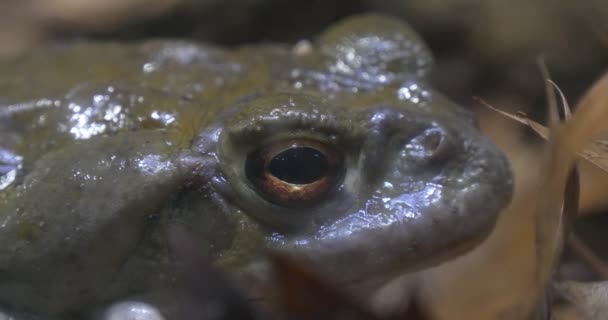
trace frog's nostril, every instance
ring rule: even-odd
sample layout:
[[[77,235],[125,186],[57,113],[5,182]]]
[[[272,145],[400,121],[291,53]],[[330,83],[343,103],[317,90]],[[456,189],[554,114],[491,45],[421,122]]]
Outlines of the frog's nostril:
[[[5,189],[13,183],[14,183],[18,175],[18,171],[21,167],[22,157],[19,156],[5,149],[0,148],[0,191]]]
[[[428,151],[433,153],[438,150],[440,146],[443,141],[443,136],[440,132],[435,130],[436,131],[431,131],[426,134],[423,138],[421,142],[422,146]]]
[[[434,127],[424,130],[423,132],[406,143],[402,152],[402,156],[412,159],[416,159],[425,163],[441,161],[449,155],[452,148],[449,139],[446,134],[441,128]]]

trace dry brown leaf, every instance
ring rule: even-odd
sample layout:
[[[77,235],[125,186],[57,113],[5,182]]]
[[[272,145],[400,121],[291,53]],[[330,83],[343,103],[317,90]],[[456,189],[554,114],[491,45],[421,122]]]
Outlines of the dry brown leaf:
[[[578,154],[583,158],[601,169],[608,172],[608,136],[601,136],[603,137],[596,138],[584,147],[585,148]]]
[[[558,259],[563,247],[564,231],[564,218],[563,213],[564,193],[568,184],[568,180],[572,180],[573,172],[576,160],[574,148],[572,142],[568,141],[569,137],[565,132],[565,126],[558,123],[552,123],[549,135],[550,139],[546,151],[543,170],[538,191],[544,195],[535,202],[530,202],[536,204],[535,213],[535,241],[537,266],[536,271],[536,282],[534,286],[536,293],[536,298],[531,301],[546,301],[546,287],[556,267]],[[549,99],[550,103],[549,108],[551,113],[556,113],[556,103],[551,103],[553,99]],[[557,121],[554,116],[552,120]]]
[[[580,102],[576,111],[569,121],[562,125],[555,125],[550,134],[547,174],[543,189],[545,196],[539,203],[537,213],[539,218],[537,228],[537,245],[539,257],[539,284],[547,283],[554,268],[557,255],[563,242],[558,238],[564,238],[560,231],[563,220],[560,212],[562,207],[564,198],[572,202],[571,170],[573,170],[580,150],[599,132],[604,128],[604,124],[608,119],[608,95],[605,90],[608,85],[608,72],[597,82],[591,88]],[[567,205],[568,209],[572,210],[572,205]],[[542,243],[545,241],[555,241],[552,243]],[[563,104],[567,105],[564,99]]]
[[[555,125],[561,122],[559,116],[557,96],[556,96],[554,87],[550,84],[552,83],[550,74],[543,57],[539,57],[538,62],[539,68],[541,72],[542,78],[545,79],[545,96],[547,100],[547,104],[548,106],[547,110],[548,116],[548,121],[550,125]],[[563,104],[565,109],[570,109],[567,105],[566,99],[562,99]],[[556,89],[559,90],[559,88]]]
[[[590,148],[583,148],[603,129],[608,117],[608,73],[595,83],[579,103],[576,112],[571,116],[564,96],[553,82],[547,81],[548,87],[553,86],[559,92],[565,109],[564,116],[571,119],[564,124],[555,123],[557,106],[555,95],[555,90],[547,90],[548,96],[551,123],[549,128],[533,121],[524,115],[514,115],[497,109],[478,99],[485,106],[503,115],[528,126],[549,142],[546,146],[546,154],[538,191],[544,196],[538,200],[538,195],[530,195],[530,203],[535,203],[536,247],[537,264],[536,271],[535,288],[536,295],[531,301],[535,304],[547,298],[545,290],[556,267],[564,242],[564,229],[568,224],[564,219],[564,213],[572,218],[578,206],[578,176],[575,168],[576,162],[580,156],[608,172],[608,144],[600,140],[594,140]],[[530,304],[530,310],[534,310],[535,306]]]
[[[585,145],[583,149],[578,152],[579,156],[596,166],[604,171],[608,172],[608,134],[605,133],[600,135],[605,126],[599,124],[597,133],[591,141]],[[482,105],[511,119],[528,126],[536,132],[542,139],[549,140],[549,128],[529,118],[525,113],[521,112],[515,115],[496,108],[479,98],[476,98]],[[585,98],[579,102],[579,108],[584,104],[594,103],[602,99],[608,99],[608,76],[604,75],[585,96]],[[548,80],[549,84],[556,88],[562,101],[566,101],[562,92],[553,81]],[[564,113],[567,120],[571,117],[570,109],[565,104]],[[592,95],[595,97],[588,97]]]
[[[546,298],[546,287],[556,267],[564,242],[564,201],[572,202],[573,196],[564,194],[569,189],[578,189],[576,169],[577,153],[601,128],[602,122],[608,119],[608,112],[602,110],[603,105],[602,100],[592,100],[586,97],[570,120],[564,124],[556,123],[557,103],[555,103],[555,93],[552,89],[548,96],[551,127],[549,134],[549,142],[546,148],[545,165],[541,176],[539,194],[541,191],[544,196],[537,200],[535,212],[536,248],[537,261],[535,290],[536,294],[534,301],[540,301]],[[591,96],[595,93],[594,88],[590,92]],[[562,104],[567,105],[565,99]]]
[[[549,140],[549,128],[529,118],[525,113],[521,112],[517,114],[512,114],[508,112],[499,109],[491,105],[479,97],[475,97],[474,99],[484,106],[498,113],[515,121],[528,126],[536,132],[542,139]]]
[[[608,93],[605,89],[608,84],[608,73],[592,87],[581,101],[571,120],[563,124],[552,125],[547,153],[545,171],[540,190],[544,195],[537,203],[536,215],[537,219],[536,229],[537,233],[536,238],[538,263],[537,270],[537,289],[543,290],[550,279],[555,267],[559,253],[563,244],[563,213],[562,208],[564,201],[564,193],[577,159],[577,154],[603,127],[608,118],[608,111],[605,107],[608,103]]]
[[[547,83],[553,86],[554,90],[558,92],[560,96],[561,101],[563,101],[563,105],[564,119],[567,121],[571,119],[572,115],[571,110],[567,102],[567,100],[563,92],[559,87],[553,80],[549,79],[548,78]]]
[[[606,121],[608,117],[606,110],[608,107],[608,71],[600,79],[595,82],[589,91],[588,90],[576,107],[577,109],[568,125],[578,130],[571,130],[574,135],[571,139],[573,143],[578,144],[584,143],[601,132],[605,127]]]

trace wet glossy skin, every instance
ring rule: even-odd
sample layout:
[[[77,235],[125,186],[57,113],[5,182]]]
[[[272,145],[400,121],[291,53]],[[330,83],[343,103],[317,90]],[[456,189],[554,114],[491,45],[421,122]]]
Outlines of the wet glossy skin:
[[[430,54],[419,38],[402,22],[376,16],[363,16],[342,22],[319,36],[313,44],[255,46],[224,50],[193,42],[149,41],[135,44],[107,43],[78,44],[43,50],[0,64],[0,244],[0,304],[43,314],[59,314],[126,297],[151,296],[173,285],[175,277],[168,233],[177,229],[204,237],[201,249],[209,252],[217,265],[247,279],[256,278],[261,252],[270,247],[306,260],[338,283],[350,283],[394,271],[405,272],[440,263],[473,247],[491,231],[498,214],[511,198],[511,176],[506,158],[476,129],[472,116],[429,87],[424,79],[432,66]],[[246,174],[247,156],[262,147],[292,140],[313,141],[338,154],[342,162],[335,182],[318,196],[294,204],[270,200]]]

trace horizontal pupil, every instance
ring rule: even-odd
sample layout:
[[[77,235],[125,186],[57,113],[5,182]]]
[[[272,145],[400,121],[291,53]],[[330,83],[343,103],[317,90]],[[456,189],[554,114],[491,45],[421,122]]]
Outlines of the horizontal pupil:
[[[327,159],[321,152],[315,149],[307,147],[293,147],[276,155],[269,163],[268,169],[271,174],[282,181],[293,184],[308,184],[316,181],[324,177],[327,173],[329,166]]]

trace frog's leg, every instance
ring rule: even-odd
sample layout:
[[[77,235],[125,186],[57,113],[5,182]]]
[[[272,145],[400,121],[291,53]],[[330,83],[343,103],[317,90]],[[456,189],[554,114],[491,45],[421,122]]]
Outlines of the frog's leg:
[[[45,314],[59,313],[81,305],[99,295],[125,260],[135,249],[146,225],[148,216],[156,212],[183,183],[189,170],[179,163],[179,147],[164,130],[150,130],[119,134],[112,137],[102,137],[76,143],[48,154],[38,160],[21,185],[13,187],[0,193],[0,289],[0,302],[19,308],[35,310]]]

